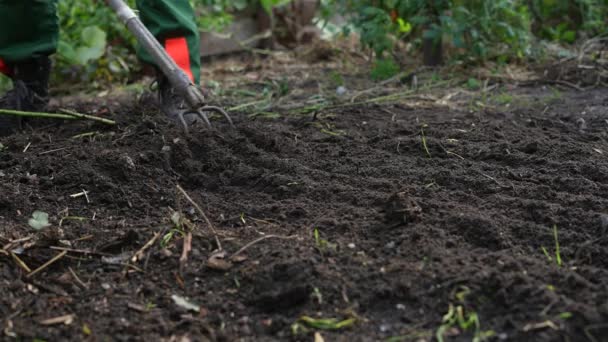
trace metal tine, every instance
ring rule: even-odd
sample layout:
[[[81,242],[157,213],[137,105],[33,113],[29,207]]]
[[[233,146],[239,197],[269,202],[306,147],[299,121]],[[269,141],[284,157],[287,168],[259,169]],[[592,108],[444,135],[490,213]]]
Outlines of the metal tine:
[[[205,106],[196,111],[186,111],[182,112],[177,115],[181,124],[183,127],[185,133],[188,134],[189,132],[189,128],[187,122],[186,124],[185,115],[190,114],[196,115],[200,117],[206,124],[211,130],[212,126],[207,114],[204,112],[213,112],[220,113],[229,123],[232,128],[235,127],[233,122],[230,116],[222,108],[215,106]]]
[[[226,111],[219,107],[215,106],[205,106],[200,109],[199,108],[199,113],[202,113],[207,111],[210,112],[215,112],[223,115],[229,123],[232,128],[234,128],[234,124],[231,118]]]
[[[183,127],[185,133],[187,134],[189,133],[189,129],[184,117],[184,115],[187,113],[183,112],[181,112],[177,114],[177,115]]]
[[[201,110],[199,110],[195,112],[192,112],[202,118],[209,128],[212,128],[212,126],[207,115]]]

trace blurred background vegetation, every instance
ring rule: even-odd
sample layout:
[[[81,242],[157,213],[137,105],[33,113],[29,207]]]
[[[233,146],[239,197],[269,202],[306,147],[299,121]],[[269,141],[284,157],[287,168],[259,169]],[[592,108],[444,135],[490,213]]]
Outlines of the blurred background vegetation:
[[[392,73],[398,71],[401,60],[421,56],[421,62],[428,65],[451,63],[482,64],[490,61],[498,63],[537,63],[546,58],[546,46],[559,45],[567,51],[568,47],[594,37],[604,37],[608,32],[608,0],[320,0],[320,8],[316,22],[318,28],[336,35],[357,34],[362,45],[362,51],[377,59],[379,67]],[[54,56],[55,66],[53,77],[54,86],[84,82],[93,86],[111,83],[126,83],[137,79],[141,71],[135,55],[135,40],[116,19],[114,13],[99,0],[59,0],[59,13],[61,28],[61,39],[58,53]],[[197,13],[198,23],[202,31],[222,32],[234,19],[234,14],[251,6],[260,6],[266,10],[289,2],[289,0],[190,0]],[[8,86],[7,79],[0,80],[0,88]]]

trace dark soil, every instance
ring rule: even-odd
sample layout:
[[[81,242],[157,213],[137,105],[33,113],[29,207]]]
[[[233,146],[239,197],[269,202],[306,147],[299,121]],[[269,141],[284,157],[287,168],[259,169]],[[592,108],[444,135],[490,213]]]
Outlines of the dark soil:
[[[113,131],[90,123],[51,125],[0,140],[7,150],[0,152],[0,242],[34,270],[59,253],[56,247],[72,249],[64,257],[30,278],[11,256],[0,253],[0,315],[3,339],[26,340],[168,340],[311,340],[315,329],[292,326],[302,316],[356,320],[355,324],[335,331],[319,330],[326,341],[368,341],[400,336],[402,341],[432,341],[450,305],[465,318],[477,315],[482,333],[494,335],[489,340],[530,341],[608,341],[608,106],[605,89],[586,92],[566,92],[545,110],[534,103],[516,109],[475,112],[440,109],[414,109],[399,105],[347,107],[318,118],[283,118],[275,120],[251,120],[243,113],[234,113],[237,128],[233,131],[219,120],[214,131],[198,127],[187,137],[153,111],[109,105],[122,123]],[[144,252],[142,260],[134,262],[119,256],[131,256],[157,233],[169,233],[173,209],[183,213],[194,226],[192,249],[183,272],[178,271],[183,239],[178,232],[162,249],[159,240]],[[251,245],[227,271],[207,266],[216,243],[203,219],[175,188],[179,183],[209,216],[228,255],[265,234],[280,235]],[[52,226],[36,233],[26,223],[34,210],[48,212]],[[471,341],[476,328],[465,330],[456,326],[444,328],[446,341]],[[189,312],[174,303],[172,295],[180,295],[201,306],[200,313]],[[47,324],[46,319],[73,314],[70,324]],[[562,267],[557,265],[553,227],[558,231]],[[107,109],[83,104],[81,110],[108,116]],[[72,138],[78,134],[96,131],[98,135]],[[420,137],[422,123],[428,155]],[[29,236],[29,241],[8,243]],[[87,196],[71,197],[87,190]]]

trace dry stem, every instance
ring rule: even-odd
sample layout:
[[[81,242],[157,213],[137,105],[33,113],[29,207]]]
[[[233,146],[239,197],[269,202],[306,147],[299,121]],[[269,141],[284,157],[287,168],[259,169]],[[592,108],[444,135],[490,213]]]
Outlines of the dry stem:
[[[184,196],[196,209],[206,222],[208,226],[208,227],[214,235],[215,240],[219,250],[223,250],[217,233],[213,225],[206,215],[202,209],[187,193],[178,183],[176,186],[177,188]]]

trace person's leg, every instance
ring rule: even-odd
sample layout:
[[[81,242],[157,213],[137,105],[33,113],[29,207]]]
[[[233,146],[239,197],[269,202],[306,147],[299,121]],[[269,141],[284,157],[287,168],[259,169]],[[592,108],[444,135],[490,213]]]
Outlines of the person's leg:
[[[9,72],[11,65],[28,59],[50,55],[56,51],[59,33],[58,19],[56,12],[57,0],[0,0],[0,61],[0,70]]]
[[[137,6],[140,13],[140,17],[142,21],[180,67],[197,85],[200,80],[200,45],[199,32],[196,23],[193,9],[190,5],[188,0],[137,0]],[[138,48],[138,56],[145,62],[154,64],[150,55],[142,49]]]
[[[0,98],[0,108],[33,111],[43,110],[48,101],[48,84],[51,65],[49,55],[55,52],[57,47],[59,32],[58,20],[56,12],[57,0],[0,0],[0,72],[9,76],[13,82],[13,89]],[[13,117],[0,116],[0,136],[7,135],[18,129],[21,121]]]

